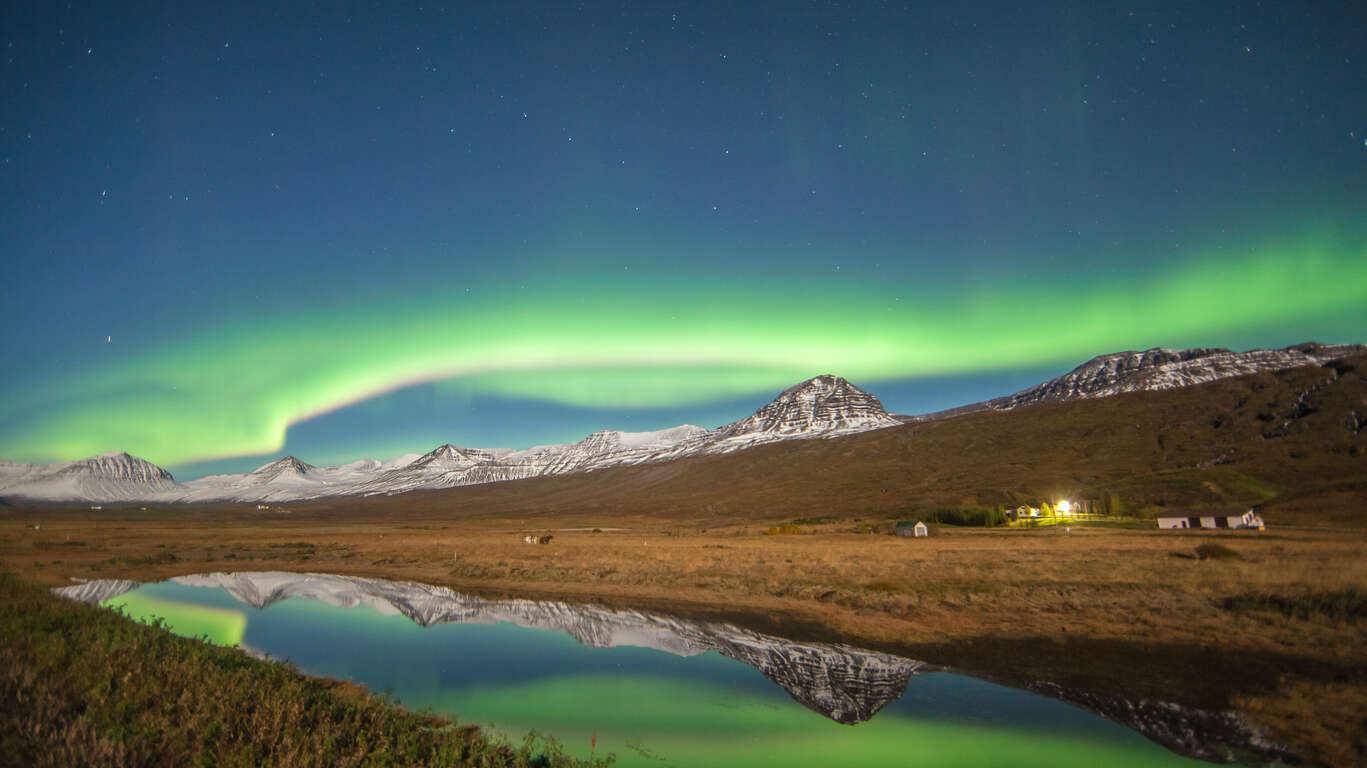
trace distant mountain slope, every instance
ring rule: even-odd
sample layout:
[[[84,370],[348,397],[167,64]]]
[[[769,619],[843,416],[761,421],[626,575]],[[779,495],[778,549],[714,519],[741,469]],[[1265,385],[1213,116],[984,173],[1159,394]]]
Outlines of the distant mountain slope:
[[[1042,403],[1106,397],[1125,392],[1163,390],[1189,386],[1247,374],[1285,370],[1306,366],[1318,366],[1337,359],[1367,351],[1363,345],[1325,345],[1310,342],[1279,349],[1260,349],[1238,353],[1222,348],[1200,348],[1181,350],[1154,348],[1143,351],[1125,351],[1095,357],[1066,374],[1010,395],[929,414],[900,418],[905,422],[925,421],[962,415],[985,410],[1008,410]]]
[[[1318,365],[1366,350],[1362,345],[1320,345],[1312,342],[1275,350],[1252,350],[1238,354],[1222,348],[1202,348],[1177,351],[1157,348],[1141,352],[1129,351],[1096,357],[1065,375],[1006,397],[989,401],[994,409],[1010,409],[1043,402],[1059,402],[1085,398],[1104,397],[1124,392],[1160,390],[1188,386],[1242,375]]]
[[[0,469],[0,495],[49,500],[78,501],[101,501],[148,498],[165,493],[174,493],[179,487],[169,472],[145,460],[120,452],[112,452],[85,459],[42,466],[5,462]]]

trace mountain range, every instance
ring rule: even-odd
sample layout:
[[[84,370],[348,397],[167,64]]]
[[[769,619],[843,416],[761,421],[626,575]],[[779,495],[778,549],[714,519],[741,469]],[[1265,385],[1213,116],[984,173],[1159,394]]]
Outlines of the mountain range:
[[[316,467],[289,455],[242,475],[218,475],[178,484],[167,470],[123,452],[74,461],[42,466],[0,461],[0,496],[50,501],[111,502],[253,502],[262,504],[342,496],[374,496],[582,472],[696,456],[726,454],[761,445],[797,439],[828,438],[987,411],[1009,411],[1040,404],[1102,398],[1122,393],[1180,388],[1248,374],[1330,364],[1367,349],[1360,345],[1324,345],[1309,343],[1278,349],[1237,353],[1222,348],[1128,351],[1096,357],[1066,374],[1008,396],[917,417],[889,414],[876,397],[834,375],[821,375],[795,385],[745,419],[710,430],[689,424],[652,432],[599,431],[573,444],[539,446],[523,450],[461,448],[447,443],[423,455],[409,454],[384,462],[369,458],[337,466]]]

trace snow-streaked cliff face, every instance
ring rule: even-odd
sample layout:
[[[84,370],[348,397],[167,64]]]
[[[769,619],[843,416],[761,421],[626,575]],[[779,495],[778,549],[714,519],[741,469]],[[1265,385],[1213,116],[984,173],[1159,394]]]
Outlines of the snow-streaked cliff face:
[[[722,427],[713,433],[712,443],[745,440],[751,443],[764,442],[768,438],[808,437],[862,431],[897,425],[901,422],[890,416],[877,398],[861,390],[842,378],[827,374],[812,378],[783,392],[773,401],[745,419]]]
[[[510,623],[524,627],[563,632],[590,647],[642,646],[685,657],[713,651],[751,666],[782,687],[799,703],[832,719],[849,724],[863,722],[903,694],[911,676],[932,668],[919,661],[842,645],[793,641],[754,632],[728,624],[691,621],[653,614],[563,603],[520,600],[487,600],[424,584],[332,575],[277,572],[207,573],[173,579],[187,586],[223,588],[244,604],[260,609],[289,598],[309,598],[340,607],[366,606],[388,615],[402,614],[421,626],[451,623]],[[99,602],[137,587],[136,581],[87,582],[54,590],[57,594],[88,602]]]
[[[1332,345],[1302,344],[1283,349],[1259,350],[1237,353],[1221,348],[1202,348],[1177,351],[1157,348],[1144,351],[1129,351],[1096,357],[1065,375],[1006,397],[989,401],[987,405],[995,409],[1008,409],[1045,402],[1054,402],[1103,397],[1127,392],[1172,389],[1248,374],[1283,370],[1310,365],[1320,365],[1367,348],[1359,345]]]

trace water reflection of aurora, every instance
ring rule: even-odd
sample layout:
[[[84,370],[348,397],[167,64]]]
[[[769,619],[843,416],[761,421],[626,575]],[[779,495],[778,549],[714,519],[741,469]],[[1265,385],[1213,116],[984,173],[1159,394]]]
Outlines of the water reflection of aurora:
[[[241,645],[249,621],[244,611],[163,599],[144,593],[139,590],[111,598],[101,603],[105,607],[120,611],[131,618],[148,623],[160,619],[168,630],[185,637],[204,638],[215,644],[229,646]]]
[[[1197,764],[1157,746],[1131,730],[1058,701],[948,673],[917,674],[902,695],[864,723],[845,726],[800,705],[760,670],[714,650],[688,655],[629,645],[590,648],[565,632],[486,622],[490,614],[463,607],[421,627],[422,594],[392,593],[388,602],[361,595],[347,607],[288,594],[291,585],[262,584],[246,606],[225,589],[166,583],[147,585],[106,602],[134,618],[163,617],[171,630],[226,644],[241,643],[275,658],[288,658],[307,673],[352,680],[395,696],[405,707],[430,710],[493,728],[515,741],[532,728],[557,739],[574,755],[614,752],[620,765],[826,766],[831,765],[1024,766],[1152,766]],[[534,607],[542,604],[486,601],[484,605]],[[622,635],[596,634],[600,641],[619,642]]]
[[[761,696],[739,695],[718,685],[644,676],[618,677],[567,676],[530,684],[455,692],[434,690],[406,693],[400,698],[409,706],[454,713],[479,711],[482,722],[492,723],[511,738],[532,729],[555,735],[574,755],[588,756],[591,735],[596,734],[599,751],[614,751],[621,765],[659,764],[749,766],[826,766],[849,765],[890,766],[1173,766],[1199,763],[1162,750],[1131,733],[1133,740],[1052,732],[1045,721],[1037,730],[921,719],[887,711],[858,726],[836,725],[809,711]],[[1057,714],[1053,707],[1041,707],[1042,721]]]

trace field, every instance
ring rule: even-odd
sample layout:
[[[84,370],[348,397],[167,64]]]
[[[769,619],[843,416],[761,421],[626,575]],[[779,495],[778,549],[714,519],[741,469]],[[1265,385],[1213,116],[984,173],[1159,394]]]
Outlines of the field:
[[[421,581],[486,595],[537,596],[664,610],[732,621],[780,634],[850,642],[890,650],[1019,686],[1043,679],[1068,687],[1173,701],[1198,708],[1242,710],[1299,753],[1330,764],[1355,765],[1367,754],[1361,726],[1367,716],[1367,533],[1311,528],[1213,534],[1080,526],[1033,531],[938,528],[930,539],[897,539],[886,520],[846,519],[798,525],[803,535],[764,535],[765,528],[791,520],[720,521],[705,530],[654,516],[597,519],[592,513],[527,519],[376,519],[361,505],[322,512],[297,511],[268,517],[227,510],[98,512],[47,510],[11,514],[0,526],[0,558],[25,579],[55,586],[74,576],[147,580],[194,572],[237,570],[313,571]],[[547,545],[524,545],[523,533],[549,533],[554,537]]]

